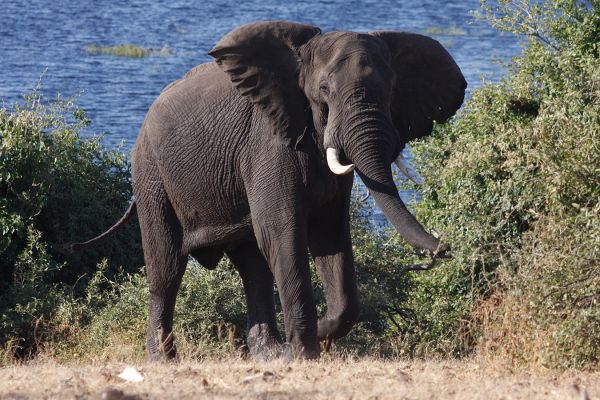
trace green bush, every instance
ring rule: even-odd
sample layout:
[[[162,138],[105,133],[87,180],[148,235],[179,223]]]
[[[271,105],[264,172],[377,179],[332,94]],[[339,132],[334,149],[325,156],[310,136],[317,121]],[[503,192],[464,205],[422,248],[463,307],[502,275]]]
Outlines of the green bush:
[[[180,355],[185,358],[203,358],[209,356],[220,356],[233,353],[241,347],[246,325],[246,309],[241,280],[236,272],[227,260],[223,260],[217,269],[213,271],[207,270],[194,261],[190,261],[179,291],[175,313],[175,323],[174,330]],[[148,300],[148,289],[145,274],[128,274],[120,276],[116,281],[107,280],[100,269],[96,275],[95,284],[88,289],[86,308],[97,310],[91,319],[80,326],[78,335],[70,338],[74,348],[63,353],[62,358],[71,358],[74,352],[84,358],[141,359],[145,357],[144,347],[147,324]]]
[[[137,270],[142,263],[139,233],[135,223],[127,226],[112,239],[90,249],[72,254],[61,253],[61,245],[90,238],[102,232],[113,224],[123,213],[132,196],[128,159],[118,150],[109,150],[102,145],[99,137],[83,140],[78,133],[90,124],[84,111],[75,107],[73,101],[59,99],[45,105],[36,90],[26,98],[25,106],[15,106],[14,110],[0,109],[0,225],[3,233],[0,242],[0,285],[10,282],[15,259],[26,245],[26,232],[31,226],[41,232],[43,241],[50,246],[50,251],[57,260],[69,263],[58,272],[57,280],[72,283],[85,274],[91,275],[101,258],[108,257],[111,261],[111,269],[115,270],[117,265],[124,266],[131,271]]]
[[[14,343],[16,353],[23,355],[37,348],[40,340],[34,333],[36,321],[48,321],[60,305],[60,297],[65,290],[62,284],[72,285],[69,290],[76,294],[83,291],[86,283],[96,270],[96,266],[102,257],[109,257],[108,274],[114,274],[121,266],[128,271],[136,271],[142,263],[138,228],[132,223],[112,239],[88,250],[69,255],[62,250],[65,243],[85,240],[103,231],[118,219],[127,206],[132,196],[128,160],[117,150],[106,150],[98,138],[84,140],[79,137],[79,132],[90,124],[82,110],[75,107],[72,100],[58,99],[52,102],[43,102],[38,92],[34,91],[26,100],[23,106],[15,105],[12,110],[0,108],[0,229],[2,233],[0,240],[0,343]]]
[[[49,320],[55,320],[56,310],[72,299],[54,285],[48,284],[45,280],[49,274],[60,267],[57,263],[53,262],[46,252],[45,246],[41,242],[41,232],[30,229],[27,235],[28,242],[15,261],[14,278],[10,285],[3,285],[3,289],[0,295],[0,338],[3,350],[0,354],[0,361],[7,362],[14,357],[29,357],[41,350]]]
[[[445,268],[419,277],[415,286],[422,299],[411,297],[411,301],[428,328],[418,340],[420,346],[442,353],[452,351],[456,354],[475,348],[482,354],[507,357],[516,364],[560,367],[593,368],[600,362],[600,178],[600,2],[556,1],[542,2],[502,1],[498,7],[483,6],[483,14],[498,28],[527,36],[523,54],[514,60],[508,77],[502,82],[476,90],[458,117],[450,124],[438,127],[434,136],[415,145],[415,153],[428,183],[416,211],[422,221],[443,231],[452,245],[454,258]],[[431,328],[436,335],[426,335]]]

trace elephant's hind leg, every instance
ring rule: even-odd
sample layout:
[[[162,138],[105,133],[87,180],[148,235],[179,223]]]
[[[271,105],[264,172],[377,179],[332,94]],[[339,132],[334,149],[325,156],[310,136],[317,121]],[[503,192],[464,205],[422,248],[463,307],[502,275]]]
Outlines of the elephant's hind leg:
[[[147,338],[147,348],[149,360],[156,361],[165,361],[176,357],[176,349],[172,331],[175,303],[177,294],[186,265],[186,258],[182,253],[183,232],[180,224],[161,184],[156,181],[150,181],[136,195],[136,200],[141,231],[150,297],[149,302],[149,314]]]
[[[242,278],[246,296],[248,313],[247,328],[247,342],[250,353],[255,359],[266,360],[279,356],[281,349],[281,338],[277,328],[274,305],[274,279],[265,259],[254,242],[244,242],[233,250],[228,250],[227,254]]]

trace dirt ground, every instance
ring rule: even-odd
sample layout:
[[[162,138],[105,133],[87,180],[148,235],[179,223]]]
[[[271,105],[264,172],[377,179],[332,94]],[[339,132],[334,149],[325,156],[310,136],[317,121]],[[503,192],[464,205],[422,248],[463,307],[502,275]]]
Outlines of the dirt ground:
[[[286,363],[282,362],[260,363],[233,359],[221,361],[187,362],[171,365],[138,364],[133,366],[142,374],[143,382],[126,382],[117,376],[128,366],[120,363],[101,365],[62,365],[50,362],[39,362],[18,366],[10,366],[0,369],[0,399],[80,399],[84,398],[115,400],[156,399],[390,399],[600,399],[600,373],[529,371],[514,372],[475,361],[461,362],[358,360],[331,359],[312,362]]]

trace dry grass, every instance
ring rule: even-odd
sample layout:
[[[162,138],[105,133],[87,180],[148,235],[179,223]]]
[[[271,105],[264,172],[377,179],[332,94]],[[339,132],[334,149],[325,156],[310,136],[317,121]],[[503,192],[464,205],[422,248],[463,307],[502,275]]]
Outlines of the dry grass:
[[[147,57],[151,54],[151,50],[146,48],[131,44],[123,44],[110,47],[112,46],[107,46],[89,45],[85,46],[85,50],[88,54],[93,55],[111,55],[123,57],[139,58],[143,58]]]
[[[482,362],[468,361],[463,362],[356,360],[326,359],[316,362],[300,362],[288,364],[281,362],[261,364],[234,358],[199,362],[186,361],[173,365],[141,364],[137,366],[144,376],[142,383],[127,383],[117,377],[127,364],[113,363],[99,365],[89,364],[57,364],[50,361],[41,361],[19,366],[9,366],[0,370],[0,399],[75,398],[120,399],[168,398],[179,399],[204,398],[227,399],[231,398],[272,399],[290,398],[295,399],[475,399],[600,399],[600,373],[529,371],[512,371]]]

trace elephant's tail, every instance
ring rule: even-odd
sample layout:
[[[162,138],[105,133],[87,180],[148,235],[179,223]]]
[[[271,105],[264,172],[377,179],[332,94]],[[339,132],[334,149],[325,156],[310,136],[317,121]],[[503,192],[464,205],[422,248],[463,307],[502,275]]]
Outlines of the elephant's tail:
[[[133,201],[123,216],[111,227],[107,230],[101,234],[95,237],[84,242],[76,243],[72,243],[65,246],[68,251],[72,252],[81,250],[83,248],[93,245],[98,242],[109,236],[119,229],[127,220],[136,213],[136,205],[135,201]]]

